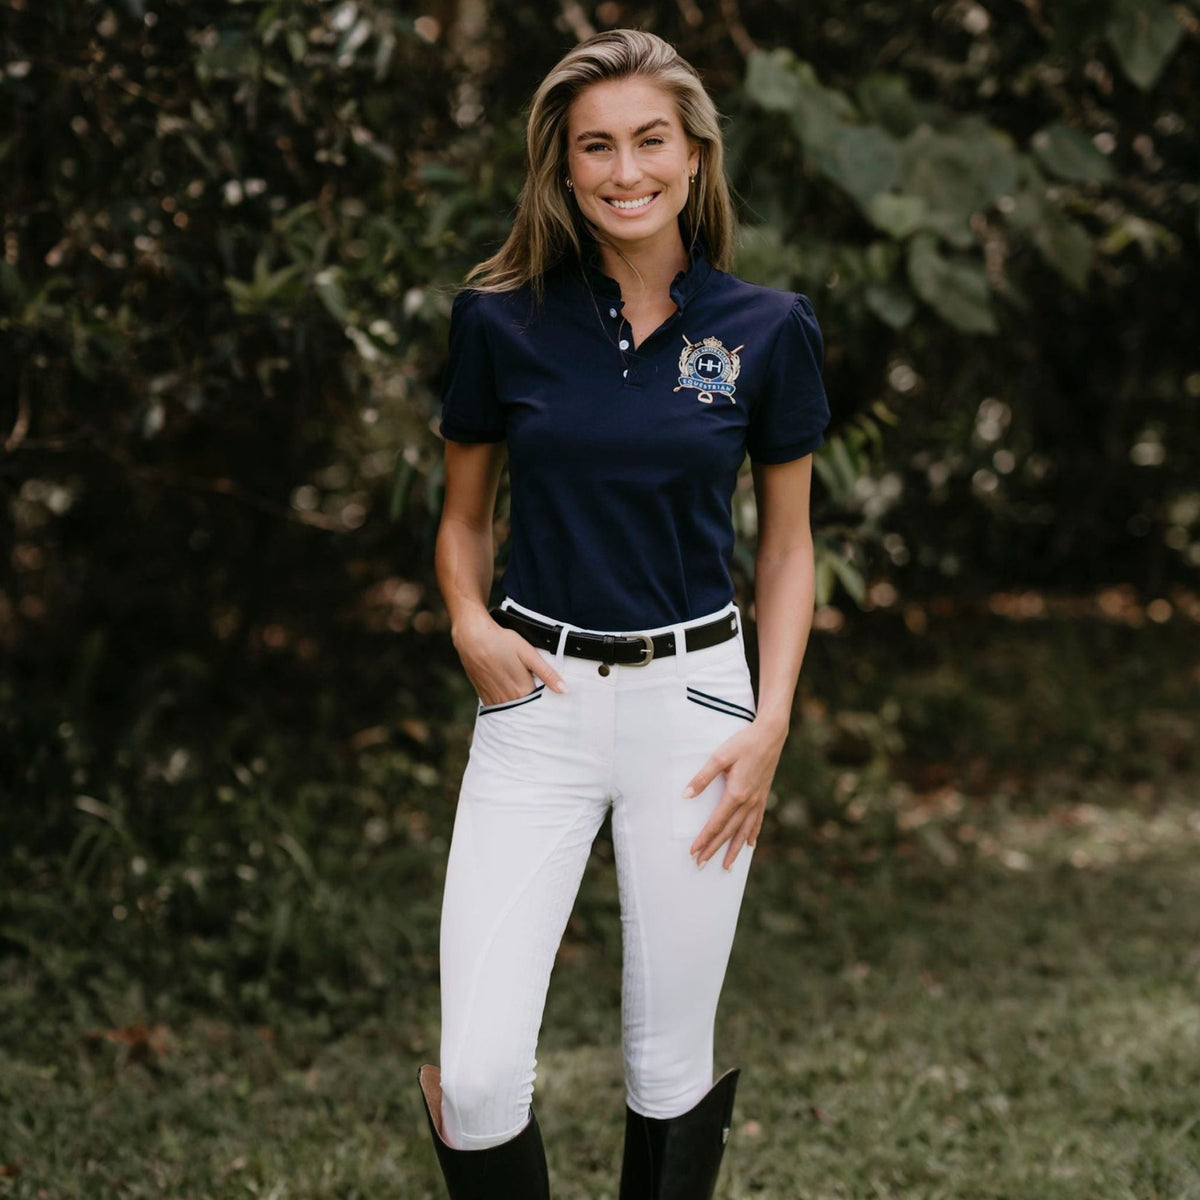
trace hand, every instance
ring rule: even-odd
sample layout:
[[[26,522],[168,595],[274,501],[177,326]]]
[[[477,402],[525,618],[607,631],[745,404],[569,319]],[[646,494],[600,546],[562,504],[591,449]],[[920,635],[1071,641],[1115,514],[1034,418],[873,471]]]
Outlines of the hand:
[[[722,844],[730,842],[722,866],[729,870],[744,844],[755,846],[762,823],[768,794],[778,763],[786,736],[770,729],[756,720],[722,743],[689,782],[683,793],[685,800],[698,795],[722,772],[727,776],[722,799],[689,849],[698,867],[702,867]]]
[[[567,689],[562,677],[544,660],[535,648],[515,631],[501,626],[485,611],[466,618],[453,630],[452,637],[467,676],[484,706],[502,703],[528,694],[534,685],[534,679],[540,679],[556,692],[565,693]]]

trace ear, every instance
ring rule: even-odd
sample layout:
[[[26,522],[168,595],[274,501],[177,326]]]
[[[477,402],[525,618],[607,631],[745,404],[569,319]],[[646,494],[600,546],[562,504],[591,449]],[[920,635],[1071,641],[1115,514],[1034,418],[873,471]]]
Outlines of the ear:
[[[699,168],[700,164],[700,143],[695,141],[690,141],[690,149],[688,159],[688,168],[689,174],[695,174]]]

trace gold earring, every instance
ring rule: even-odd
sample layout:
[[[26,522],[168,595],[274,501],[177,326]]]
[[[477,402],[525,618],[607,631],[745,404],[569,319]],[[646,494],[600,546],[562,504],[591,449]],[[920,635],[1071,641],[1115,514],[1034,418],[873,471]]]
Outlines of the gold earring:
[[[573,190],[573,182],[569,177],[566,181],[566,186],[569,191]]]

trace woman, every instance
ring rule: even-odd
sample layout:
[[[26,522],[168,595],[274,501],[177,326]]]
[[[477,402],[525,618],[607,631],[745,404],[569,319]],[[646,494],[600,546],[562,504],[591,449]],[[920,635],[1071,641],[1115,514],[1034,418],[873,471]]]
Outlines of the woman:
[[[730,1126],[737,1069],[713,1082],[713,1025],[749,864],[784,739],[813,609],[814,573],[808,510],[812,457],[830,417],[820,376],[822,342],[805,297],[749,284],[727,273],[735,233],[718,116],[697,75],[664,40],[645,32],[615,29],[570,50],[538,88],[528,122],[528,173],[510,238],[454,300],[443,414],[447,486],[435,557],[457,652],[480,700],[449,853],[441,929],[442,1065],[419,1071],[435,1145],[452,1200],[548,1197],[545,1157],[531,1105],[537,1038],[550,972],[595,833],[611,810],[624,933],[622,1010],[627,1110],[621,1200],[708,1200]],[[758,511],[755,599],[761,661],[756,705],[731,578],[731,495],[746,451],[751,456]],[[492,516],[505,443],[511,472],[511,547],[499,608],[487,609],[493,573]]]

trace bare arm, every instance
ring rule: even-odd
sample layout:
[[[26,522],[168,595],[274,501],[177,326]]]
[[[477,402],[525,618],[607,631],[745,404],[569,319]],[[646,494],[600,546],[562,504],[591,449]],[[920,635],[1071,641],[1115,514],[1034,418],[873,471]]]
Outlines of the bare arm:
[[[758,513],[758,540],[756,552],[755,601],[759,664],[758,718],[773,729],[781,739],[786,739],[797,681],[812,625],[815,591],[815,568],[809,509],[813,456],[809,455],[780,465],[756,464],[752,466]]]
[[[484,704],[498,703],[528,693],[535,675],[557,690],[565,690],[560,677],[520,635],[497,624],[489,614],[487,605],[494,575],[494,541],[492,529],[496,496],[504,457],[504,442],[468,444],[445,440],[445,497],[435,547],[435,575],[450,617],[452,640],[474,689]]]
[[[493,517],[505,447],[504,442],[467,444],[446,440],[445,445],[445,486],[443,507],[435,547],[435,567],[437,579],[451,622],[451,633],[456,645],[460,631],[472,621],[487,615],[487,604],[493,580],[494,558]]]
[[[757,716],[748,726],[723,742],[689,783],[684,797],[698,795],[723,771],[727,779],[721,801],[689,849],[701,867],[728,841],[723,866],[729,870],[744,844],[755,845],[762,823],[767,798],[788,732],[795,689],[812,622],[815,580],[809,513],[812,455],[785,463],[752,465],[758,510],[759,536],[756,557],[755,601],[760,662]]]

